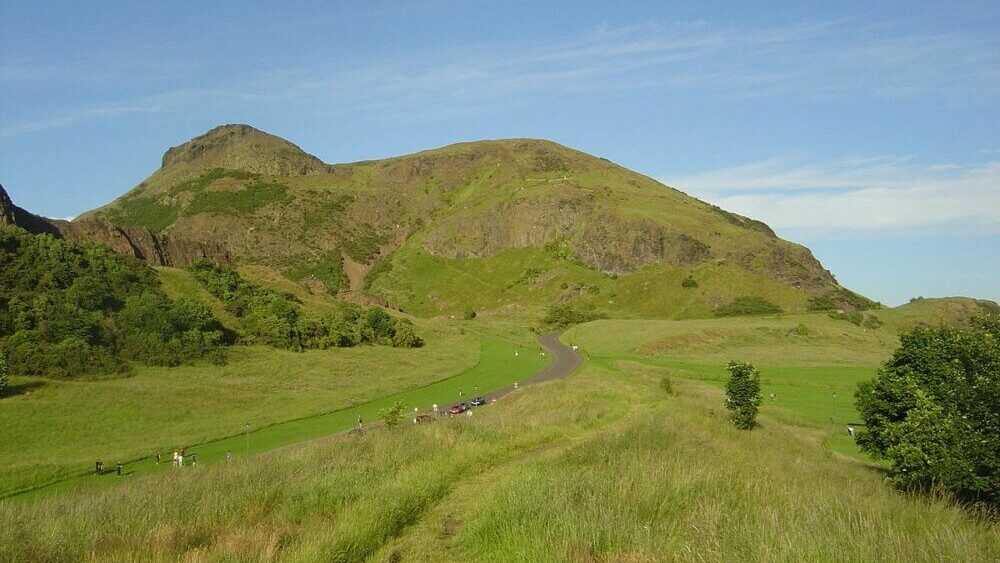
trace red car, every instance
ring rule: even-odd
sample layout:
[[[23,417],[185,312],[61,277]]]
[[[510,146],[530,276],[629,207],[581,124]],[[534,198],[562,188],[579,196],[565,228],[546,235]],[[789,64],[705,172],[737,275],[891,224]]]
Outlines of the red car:
[[[462,402],[454,405],[448,409],[448,415],[459,415],[465,413],[469,408],[466,403]]]

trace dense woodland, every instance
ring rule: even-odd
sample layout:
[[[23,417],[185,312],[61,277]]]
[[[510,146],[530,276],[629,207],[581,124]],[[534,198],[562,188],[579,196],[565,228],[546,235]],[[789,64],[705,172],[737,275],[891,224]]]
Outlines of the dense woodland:
[[[190,299],[169,300],[160,288],[156,272],[138,261],[118,255],[101,245],[68,243],[48,235],[33,235],[13,227],[0,227],[0,345],[12,374],[60,377],[128,372],[130,360],[153,365],[173,366],[199,358],[210,357],[220,360],[224,334],[223,328],[206,305]]]
[[[218,363],[225,362],[224,346],[236,343],[261,344],[296,350],[352,346],[366,343],[419,348],[423,343],[409,320],[394,318],[381,309],[344,304],[333,314],[317,317],[305,317],[296,299],[242,279],[236,271],[206,262],[196,263],[190,271],[242,323],[235,334],[223,327],[207,305],[192,298],[169,299],[163,291],[156,271],[135,259],[119,255],[99,244],[67,242],[49,235],[33,235],[15,227],[0,227],[0,356],[4,356],[9,372],[14,375],[60,377],[124,374],[130,371],[130,362],[172,367],[203,358]]]

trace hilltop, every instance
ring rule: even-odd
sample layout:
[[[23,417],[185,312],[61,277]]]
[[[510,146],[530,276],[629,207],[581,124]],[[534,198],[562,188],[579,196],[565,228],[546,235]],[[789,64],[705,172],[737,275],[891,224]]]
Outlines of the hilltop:
[[[807,248],[781,239],[764,223],[723,210],[609,161],[549,141],[520,139],[468,142],[390,159],[328,165],[289,142],[246,125],[223,125],[165,152],[161,168],[120,198],[71,222],[49,222],[67,238],[95,240],[158,265],[183,266],[198,258],[260,266],[313,290],[390,304],[421,316],[456,314],[468,309],[516,315],[533,314],[549,303],[568,303],[618,316],[707,317],[737,299],[751,297],[790,312],[807,310],[811,299],[824,297],[831,306],[851,308],[868,302],[843,289]]]

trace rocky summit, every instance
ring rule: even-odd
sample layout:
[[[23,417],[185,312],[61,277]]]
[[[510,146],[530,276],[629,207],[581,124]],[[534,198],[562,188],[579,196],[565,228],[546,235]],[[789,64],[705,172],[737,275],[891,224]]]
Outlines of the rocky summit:
[[[55,232],[74,240],[94,240],[158,266],[183,266],[199,258],[259,267],[316,291],[367,296],[421,315],[453,314],[468,309],[504,311],[548,303],[579,303],[593,308],[636,315],[705,316],[739,298],[754,297],[789,311],[804,310],[811,299],[849,295],[805,247],[781,239],[764,223],[723,210],[606,160],[549,141],[520,139],[468,142],[390,159],[330,165],[283,139],[246,125],[223,125],[165,152],[160,169],[122,197],[73,221],[43,221],[30,228]]]

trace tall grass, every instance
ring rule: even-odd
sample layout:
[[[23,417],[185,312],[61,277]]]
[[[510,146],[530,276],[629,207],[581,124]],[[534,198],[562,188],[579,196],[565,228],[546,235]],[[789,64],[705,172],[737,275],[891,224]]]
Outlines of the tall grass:
[[[913,498],[888,489],[874,468],[833,455],[823,448],[817,433],[763,417],[759,430],[737,431],[726,422],[718,390],[675,379],[675,395],[667,396],[658,385],[662,374],[608,371],[592,365],[570,379],[523,391],[470,417],[334,439],[280,451],[245,462],[183,470],[142,478],[114,490],[49,499],[30,504],[0,504],[0,561],[220,561],[432,561],[436,560],[517,561],[992,561],[1000,557],[1000,533],[996,524],[978,521],[944,499]]]

